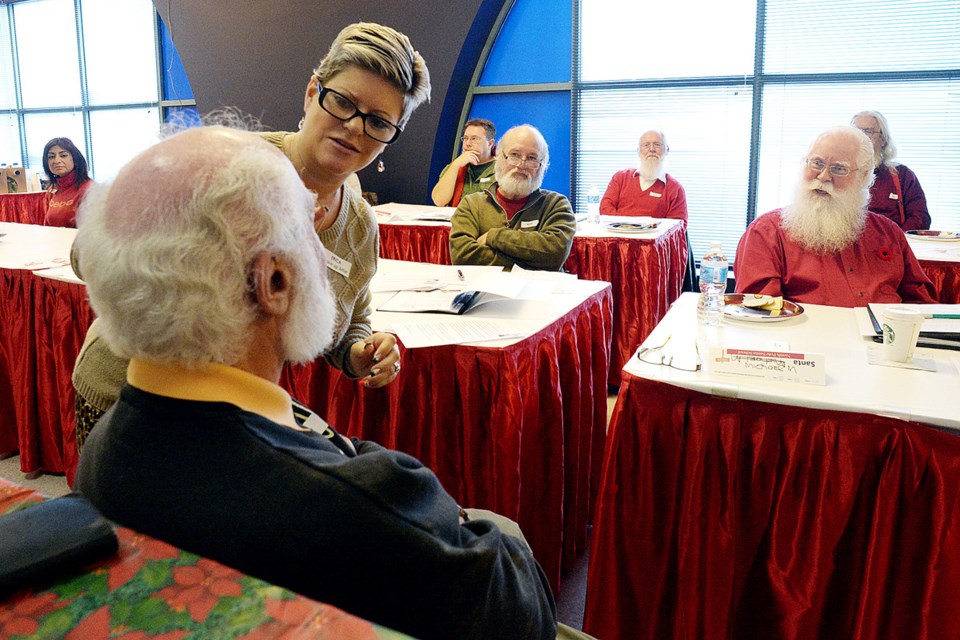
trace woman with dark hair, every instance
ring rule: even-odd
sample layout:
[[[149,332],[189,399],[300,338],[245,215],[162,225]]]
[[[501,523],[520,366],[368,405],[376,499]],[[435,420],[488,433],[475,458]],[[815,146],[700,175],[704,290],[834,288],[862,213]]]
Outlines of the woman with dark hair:
[[[49,181],[47,207],[44,222],[45,226],[76,227],[76,211],[85,192],[91,183],[88,173],[86,160],[80,151],[68,137],[58,137],[49,141],[45,146],[43,152],[43,167]]]

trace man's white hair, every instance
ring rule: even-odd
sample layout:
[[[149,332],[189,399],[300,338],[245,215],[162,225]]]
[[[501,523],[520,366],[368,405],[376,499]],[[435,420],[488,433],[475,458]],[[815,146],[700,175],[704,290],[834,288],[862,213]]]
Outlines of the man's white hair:
[[[823,138],[831,136],[840,136],[847,137],[855,141],[858,147],[855,158],[856,170],[859,179],[857,184],[858,188],[869,188],[872,184],[875,177],[873,173],[874,165],[874,151],[872,142],[864,133],[855,127],[845,125],[827,129],[818,135],[813,141],[807,151],[806,158]]]
[[[897,148],[890,132],[889,124],[884,115],[877,111],[873,110],[864,110],[854,115],[851,119],[851,126],[858,117],[872,117],[877,120],[880,133],[882,135],[884,142],[880,152],[879,162],[890,168],[894,168],[898,164],[894,160],[897,154]]]
[[[191,140],[201,130],[195,129],[173,136],[134,158],[111,183],[92,186],[80,207],[77,240],[80,273],[87,282],[91,305],[103,324],[105,338],[118,355],[191,366],[206,363],[234,364],[243,356],[249,341],[245,338],[258,312],[251,269],[255,256],[265,251],[289,262],[297,285],[310,269],[324,283],[318,238],[312,228],[314,201],[288,162],[266,143],[255,140],[231,145],[226,137],[221,162],[214,151]],[[308,360],[329,343],[329,336],[306,347],[291,348],[291,359]],[[217,129],[228,134],[250,136],[221,128]]]

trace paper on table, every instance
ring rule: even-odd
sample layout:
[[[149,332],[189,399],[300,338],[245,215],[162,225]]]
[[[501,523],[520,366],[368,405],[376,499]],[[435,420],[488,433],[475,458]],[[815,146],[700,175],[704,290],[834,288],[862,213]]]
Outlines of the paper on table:
[[[62,267],[70,264],[69,258],[63,257],[57,257],[55,258],[42,258],[30,260],[22,264],[20,268],[34,271],[38,270]]]
[[[409,271],[397,270],[389,273],[387,269],[378,270],[370,284],[370,292],[375,293],[397,291],[427,291],[446,288],[457,289],[469,288],[474,289],[478,287],[472,285],[468,287],[465,283],[472,283],[484,273],[503,273],[502,267],[464,265],[460,266],[440,265],[433,265],[430,272],[431,277],[425,278],[423,271]],[[459,278],[462,273],[463,279]]]
[[[51,279],[80,284],[84,284],[82,280],[75,273],[70,265],[60,267],[44,269],[36,271],[35,275]]]
[[[450,221],[453,214],[457,209],[453,207],[435,207],[426,205],[406,204],[392,202],[382,205],[378,205],[374,210],[379,214],[389,214],[392,220]]]
[[[499,319],[495,321],[476,319],[459,319],[440,323],[398,323],[393,326],[393,330],[399,337],[407,349],[455,344],[462,344],[524,337],[525,333]]]

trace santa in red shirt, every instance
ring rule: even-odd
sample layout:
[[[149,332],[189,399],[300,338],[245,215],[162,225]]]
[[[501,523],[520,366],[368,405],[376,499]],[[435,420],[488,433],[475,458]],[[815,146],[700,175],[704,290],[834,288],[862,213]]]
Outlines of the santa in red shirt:
[[[873,147],[868,137],[852,126],[829,129],[816,138],[805,158],[802,178],[792,204],[759,217],[748,227],[739,244],[735,264],[736,291],[783,296],[793,301],[847,307],[864,306],[870,302],[881,303],[902,302],[933,303],[935,292],[933,285],[920,266],[900,228],[887,218],[867,211],[873,174]]]
[[[600,213],[607,215],[630,216],[641,216],[687,220],[688,214],[684,187],[664,170],[666,157],[669,152],[669,147],[662,131],[650,130],[641,135],[637,150],[640,161],[640,167],[636,169],[624,169],[614,174],[600,203]]]

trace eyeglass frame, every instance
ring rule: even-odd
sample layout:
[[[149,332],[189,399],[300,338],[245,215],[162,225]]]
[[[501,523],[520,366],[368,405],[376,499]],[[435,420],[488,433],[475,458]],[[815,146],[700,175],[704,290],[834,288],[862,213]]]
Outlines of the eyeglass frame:
[[[859,128],[860,131],[869,137],[873,136],[878,134],[882,136],[883,132],[881,129],[877,128],[878,129],[870,128]]]
[[[518,152],[511,152],[511,154],[501,151],[501,154],[508,163],[514,167],[518,167],[522,166],[529,169],[537,169],[542,166],[544,160],[542,159],[531,160],[530,157],[522,157]],[[536,163],[531,166],[530,162]]]
[[[489,137],[483,136],[463,136],[459,139],[462,143],[473,142],[488,142],[492,140]]]
[[[638,145],[638,151],[641,151],[645,149],[666,150],[667,148],[666,144],[659,142],[646,142]]]
[[[358,116],[362,119],[363,131],[365,135],[378,142],[385,144],[393,144],[404,130],[400,126],[390,122],[378,115],[363,112],[357,106],[355,102],[343,94],[337,91],[327,87],[323,87],[318,81],[317,85],[318,89],[318,104],[322,110],[341,122],[347,122]],[[342,117],[330,111],[324,104],[324,98],[329,94],[333,94],[353,106],[354,113],[347,117]],[[394,129],[394,135],[388,140],[383,140],[376,137],[367,130],[367,126],[368,118],[374,118],[388,125]]]
[[[694,373],[700,371],[702,367],[702,362],[699,351],[699,347],[696,341],[694,341],[694,350],[696,357],[696,361],[693,368],[681,367],[673,365],[674,353],[666,354],[662,351],[673,336],[669,334],[662,344],[654,347],[642,347],[637,351],[636,356],[640,362],[656,366],[666,366],[679,371]],[[646,359],[642,356],[654,352],[659,352],[659,362]]]
[[[849,167],[845,165],[836,163],[828,165],[823,159],[806,157],[804,160],[805,167],[816,172],[816,175],[820,175],[824,169],[828,169],[831,176],[838,177],[844,177],[859,170],[859,167]]]

